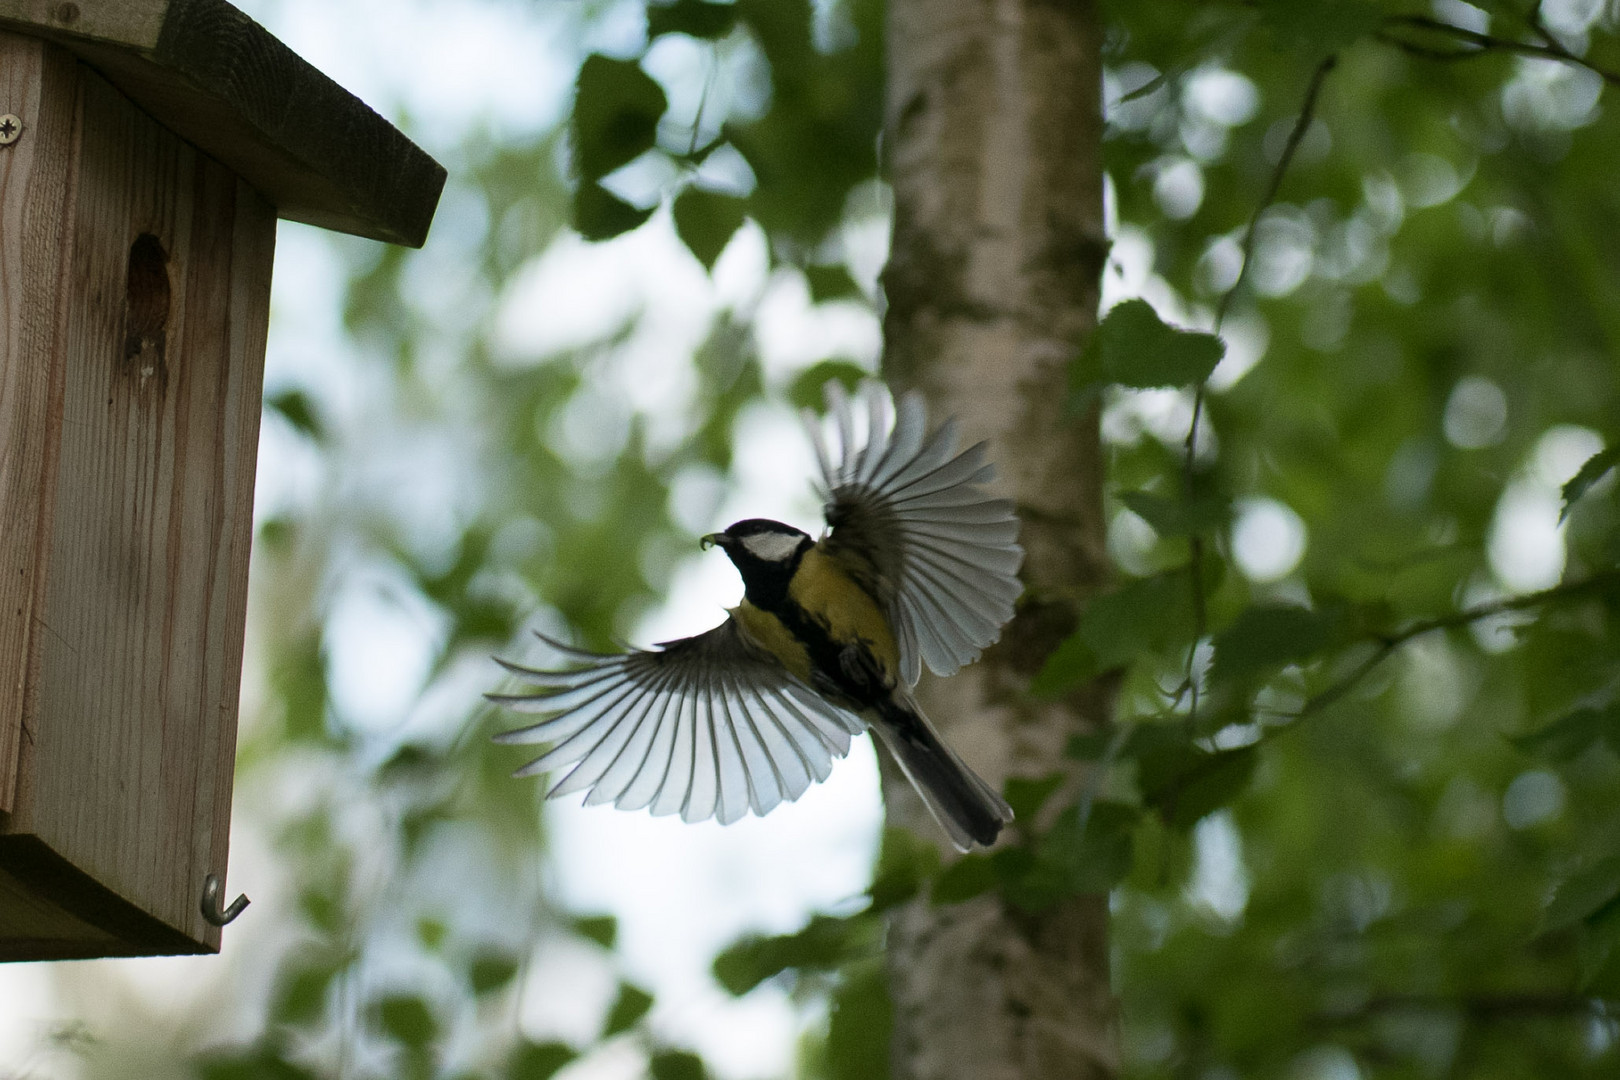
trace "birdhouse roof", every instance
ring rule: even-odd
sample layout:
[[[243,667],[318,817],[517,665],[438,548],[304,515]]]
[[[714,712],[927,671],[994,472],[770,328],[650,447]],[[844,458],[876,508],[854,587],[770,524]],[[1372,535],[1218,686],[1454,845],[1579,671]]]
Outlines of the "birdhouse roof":
[[[446,177],[445,169],[385,120],[225,0],[0,0],[0,28],[53,41],[76,54],[166,127],[234,171],[263,194],[281,217],[356,235],[417,247],[423,244]]]

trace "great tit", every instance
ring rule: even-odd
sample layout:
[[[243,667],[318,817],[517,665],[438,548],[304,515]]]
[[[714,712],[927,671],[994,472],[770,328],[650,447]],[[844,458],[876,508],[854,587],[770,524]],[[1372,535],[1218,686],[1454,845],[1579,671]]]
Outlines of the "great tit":
[[[1018,523],[1009,501],[990,497],[981,486],[994,476],[982,442],[958,454],[954,420],[929,433],[922,399],[910,392],[894,407],[886,390],[874,380],[856,392],[867,422],[860,441],[850,400],[837,382],[829,383],[828,404],[839,437],[836,466],[813,413],[804,414],[819,462],[827,532],[818,541],[791,525],[764,519],[744,519],[700,542],[724,550],[743,577],[745,596],[722,624],[702,634],[620,654],[597,655],[541,638],[573,663],[560,671],[500,663],[538,689],[489,697],[516,710],[549,714],[538,724],[495,737],[501,743],[551,742],[551,750],[516,772],[522,777],[574,765],[549,796],[589,791],[585,802],[730,823],[750,810],[761,815],[825,778],[862,729],[874,729],[958,850],[990,845],[1014,815],[1006,802],[944,743],[911,694],[924,663],[938,675],[950,675],[998,639],[1020,593]]]

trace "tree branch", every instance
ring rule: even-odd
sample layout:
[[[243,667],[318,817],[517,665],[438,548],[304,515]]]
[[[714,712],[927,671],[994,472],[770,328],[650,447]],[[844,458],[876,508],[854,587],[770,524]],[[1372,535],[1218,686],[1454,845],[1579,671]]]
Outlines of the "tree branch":
[[[1242,258],[1238,275],[1218,302],[1212,332],[1219,334],[1233,299],[1248,276],[1258,224],[1276,200],[1283,180],[1315,116],[1319,94],[1327,76],[1336,66],[1337,54],[1330,54],[1319,63],[1311,78],[1298,116],[1272,174],[1267,189],[1247,224],[1240,247]],[[1183,683],[1175,695],[1177,705],[1184,691],[1189,696],[1188,729],[1196,725],[1199,702],[1198,681],[1194,670],[1198,644],[1206,633],[1207,615],[1203,589],[1202,565],[1204,546],[1202,533],[1194,532],[1189,538],[1188,572],[1192,591],[1194,632],[1187,659]],[[1197,433],[1203,410],[1207,384],[1201,380],[1195,387],[1193,413],[1184,445],[1183,486],[1185,497],[1191,501],[1197,449]]]
[[[1570,64],[1592,72],[1611,85],[1620,86],[1620,74],[1601,67],[1570,51],[1540,22],[1539,5],[1529,15],[1529,27],[1541,40],[1540,44],[1493,36],[1453,25],[1429,16],[1412,14],[1387,16],[1374,38],[1421,58],[1446,61],[1468,59],[1494,52],[1505,52]],[[1401,30],[1440,36],[1469,46],[1461,49],[1443,49],[1403,36]]]
[[[1342,1013],[1319,1013],[1312,1019],[1319,1026],[1341,1026],[1369,1021],[1394,1012],[1462,1012],[1471,1022],[1480,1023],[1514,1019],[1604,1016],[1620,1002],[1602,997],[1527,992],[1455,997],[1404,993],[1390,993],[1373,996],[1355,1010]]]
[[[1398,632],[1374,638],[1379,646],[1370,656],[1340,680],[1307,700],[1298,711],[1289,716],[1290,721],[1297,721],[1322,710],[1342,698],[1375,668],[1407,642],[1436,630],[1459,628],[1497,615],[1549,605],[1612,589],[1620,589],[1620,570],[1609,570],[1576,581],[1568,582],[1537,592],[1476,605],[1451,614],[1412,623]]]

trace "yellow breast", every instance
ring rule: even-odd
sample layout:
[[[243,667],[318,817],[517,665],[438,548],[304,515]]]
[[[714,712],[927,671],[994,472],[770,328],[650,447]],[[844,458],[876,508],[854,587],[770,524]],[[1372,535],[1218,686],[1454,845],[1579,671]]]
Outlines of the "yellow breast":
[[[756,607],[745,599],[739,606],[730,610],[752,643],[774,655],[790,672],[804,682],[809,682],[811,665],[807,650],[790,632],[776,616]]]
[[[863,643],[891,679],[898,672],[898,649],[888,621],[876,602],[816,546],[805,554],[790,584],[787,597],[820,626],[834,643]],[[806,647],[776,615],[759,608],[746,600],[730,611],[753,643],[773,654],[792,674],[809,683],[811,676],[811,659]]]
[[[813,618],[824,624],[835,641],[844,642],[862,641],[892,677],[898,670],[898,651],[893,633],[887,618],[874,600],[817,545],[805,554],[789,588],[789,597]]]

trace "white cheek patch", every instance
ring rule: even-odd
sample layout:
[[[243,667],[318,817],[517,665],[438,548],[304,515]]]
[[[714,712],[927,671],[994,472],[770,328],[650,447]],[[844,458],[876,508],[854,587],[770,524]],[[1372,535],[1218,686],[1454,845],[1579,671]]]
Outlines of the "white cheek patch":
[[[742,545],[751,555],[760,560],[768,562],[778,562],[787,560],[798,548],[801,538],[796,535],[766,532],[749,535],[742,540]]]

